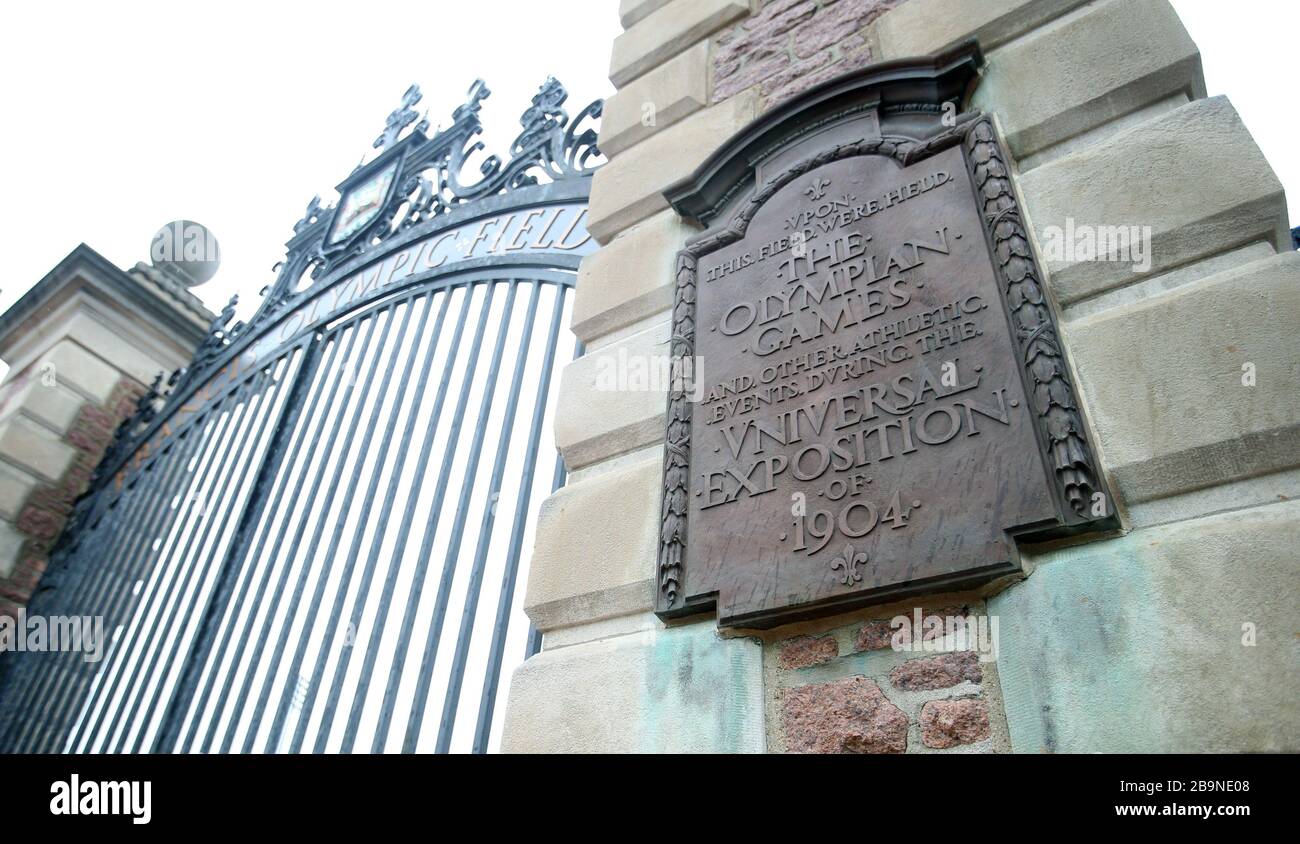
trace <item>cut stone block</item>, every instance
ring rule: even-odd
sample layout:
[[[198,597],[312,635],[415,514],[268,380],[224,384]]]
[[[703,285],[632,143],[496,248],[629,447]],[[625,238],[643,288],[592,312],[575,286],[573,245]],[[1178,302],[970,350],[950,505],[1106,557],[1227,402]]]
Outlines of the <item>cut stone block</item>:
[[[669,208],[625,231],[601,249],[583,259],[578,274],[571,329],[586,345],[598,337],[670,309],[675,288],[675,255],[684,246],[686,239],[698,231]]]
[[[74,447],[62,441],[58,434],[18,413],[0,427],[0,456],[17,466],[29,471],[43,480],[49,482],[58,481],[71,465],[78,453]]]
[[[609,79],[620,89],[632,80],[730,23],[750,13],[750,0],[672,0],[637,21],[615,39],[612,52]]]
[[[1189,103],[1148,122],[1023,174],[1018,182],[1058,301],[1065,305],[1255,241],[1267,241],[1280,251],[1290,245],[1284,189],[1227,98],[1218,97]],[[1149,269],[1140,273],[1131,261],[1064,261],[1049,255],[1047,229],[1054,226],[1059,238],[1068,225],[1150,227]]]
[[[100,405],[107,401],[120,377],[118,371],[74,342],[65,340],[58,343],[35,368],[34,373],[38,378],[44,366],[53,365],[53,373],[58,383],[76,390]]]
[[[604,102],[598,148],[608,157],[617,155],[641,140],[667,128],[683,118],[707,105],[709,85],[709,42],[703,41],[629,84]]]
[[[1300,749],[1300,674],[1296,671],[1295,596],[1300,590],[1300,502],[1286,502],[1143,530],[1115,539],[1033,555],[1033,575],[990,600],[990,612],[1000,619],[999,679],[1015,752],[1148,753],[1295,752]]]
[[[11,574],[16,566],[22,546],[26,538],[13,525],[6,521],[0,520],[0,578],[6,578]]]
[[[0,460],[0,518],[15,523],[30,492],[39,484],[38,479],[29,473]]]
[[[1039,29],[989,55],[986,72],[972,100],[975,107],[997,114],[1010,149],[1017,158],[1026,156],[1136,110],[1181,93],[1194,100],[1206,96],[1199,53],[1168,0],[1111,0]]]
[[[880,18],[876,26],[881,60],[920,56],[948,49],[969,38],[977,38],[986,53],[1082,4],[1088,0],[980,0],[976,4],[966,0],[909,0]]]
[[[1224,271],[1156,297],[1068,323],[1065,334],[1105,462],[1127,502],[1139,502],[1178,494],[1300,464],[1300,331],[1300,253],[1290,252]]]
[[[625,29],[631,26],[649,14],[666,4],[670,0],[619,0],[619,14],[620,22]]]
[[[38,371],[7,399],[0,415],[0,421],[7,419],[13,414],[20,412],[60,433],[65,433],[71,426],[85,400],[81,395],[59,384],[55,378],[52,383],[45,383]]]
[[[637,462],[566,486],[545,500],[540,511],[524,609],[537,629],[544,631],[654,608],[655,573],[660,525],[659,498],[662,487],[662,459]]]
[[[587,229],[599,243],[606,244],[618,233],[635,223],[669,207],[662,191],[677,181],[693,173],[721,143],[757,117],[759,109],[758,90],[750,89],[742,94],[697,112],[628,149],[597,170],[593,177]]]
[[[761,646],[752,639],[720,639],[711,620],[680,627],[646,631],[542,652],[527,660],[513,675],[502,740],[503,753],[727,753],[762,752],[765,744],[762,687]]]
[[[591,352],[567,365],[562,374],[555,428],[556,443],[571,471],[611,457],[660,442],[664,437],[668,387],[670,372],[669,344],[670,324],[666,322]]]

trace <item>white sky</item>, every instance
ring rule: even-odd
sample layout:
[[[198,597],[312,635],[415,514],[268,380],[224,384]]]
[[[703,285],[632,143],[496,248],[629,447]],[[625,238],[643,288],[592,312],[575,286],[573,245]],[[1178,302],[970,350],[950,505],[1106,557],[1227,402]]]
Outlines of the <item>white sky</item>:
[[[0,287],[2,312],[82,240],[124,268],[146,258],[151,234],[166,222],[183,217],[207,224],[222,244],[223,267],[214,280],[196,291],[216,311],[235,290],[242,294],[241,317],[250,310],[312,194],[333,202],[333,188],[361,159],[409,83],[420,84],[432,123],[446,121],[475,77],[482,76],[493,92],[483,108],[491,152],[502,152],[518,129],[517,119],[548,72],[570,89],[570,113],[613,91],[606,78],[611,41],[619,33],[615,0],[431,2],[340,3],[336,2],[47,2],[10,4],[0,36],[0,154],[7,165],[3,183],[10,198],[0,211],[6,249]],[[1172,0],[1202,51],[1209,94],[1229,94],[1292,197],[1300,196],[1300,155],[1295,148],[1294,69],[1289,61],[1300,26],[1300,4],[1284,0]]]
[[[10,200],[0,214],[6,257],[0,276],[0,311],[6,309],[81,241],[125,269],[146,258],[151,236],[173,218],[195,219],[212,229],[222,247],[222,267],[213,281],[195,290],[210,308],[218,311],[234,291],[241,294],[240,316],[250,312],[312,195],[334,202],[334,189],[366,153],[409,84],[420,85],[432,125],[446,124],[477,76],[493,91],[482,110],[491,152],[504,153],[519,129],[518,118],[549,73],[569,89],[569,115],[614,90],[606,78],[612,40],[620,31],[615,2],[530,2],[526,0],[327,2],[59,2],[8,4],[0,36],[0,159],[7,163],[3,181]]]

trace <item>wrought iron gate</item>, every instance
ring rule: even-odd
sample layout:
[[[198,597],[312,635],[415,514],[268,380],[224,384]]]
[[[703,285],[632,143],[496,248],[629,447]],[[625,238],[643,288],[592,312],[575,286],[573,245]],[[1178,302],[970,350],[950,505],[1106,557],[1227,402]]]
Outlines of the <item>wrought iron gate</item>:
[[[0,682],[0,750],[12,751],[140,752],[327,752],[487,750],[500,710],[495,705],[501,674],[535,647],[515,593],[537,503],[564,480],[564,467],[542,433],[549,430],[557,368],[571,352],[565,330],[578,260],[594,248],[584,224],[596,133],[580,125],[601,113],[598,101],[569,121],[563,87],[549,78],[524,114],[508,160],[488,156],[472,186],[458,181],[469,159],[481,150],[479,108],[489,91],[478,81],[448,129],[430,134],[414,108],[421,94],[412,86],[374,145],[380,153],[342,182],[337,207],[310,204],[259,310],[247,324],[234,323],[232,300],[187,368],[156,382],[121,429],[64,533],[29,612],[46,616],[103,616],[106,642],[99,663],[73,652],[7,654]]]

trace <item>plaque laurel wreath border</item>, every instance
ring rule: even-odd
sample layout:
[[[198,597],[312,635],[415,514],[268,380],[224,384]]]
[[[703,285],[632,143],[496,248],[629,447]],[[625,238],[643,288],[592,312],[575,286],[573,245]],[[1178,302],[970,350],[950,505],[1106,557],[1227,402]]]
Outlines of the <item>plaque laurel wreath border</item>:
[[[678,254],[670,346],[671,378],[668,396],[663,481],[662,520],[658,560],[658,612],[667,613],[683,609],[680,601],[688,525],[692,406],[687,397],[687,375],[698,370],[692,366],[694,355],[698,258],[742,239],[752,218],[765,203],[789,182],[829,162],[871,154],[890,157],[905,167],[961,143],[996,264],[1000,293],[1014,333],[1041,443],[1045,445],[1065,525],[1082,525],[1093,520],[1089,513],[1094,493],[1104,488],[1098,476],[1072,382],[1011,181],[1007,155],[988,115],[968,112],[954,126],[924,141],[893,134],[841,144],[802,160],[770,179],[737,211],[725,227],[697,238]]]

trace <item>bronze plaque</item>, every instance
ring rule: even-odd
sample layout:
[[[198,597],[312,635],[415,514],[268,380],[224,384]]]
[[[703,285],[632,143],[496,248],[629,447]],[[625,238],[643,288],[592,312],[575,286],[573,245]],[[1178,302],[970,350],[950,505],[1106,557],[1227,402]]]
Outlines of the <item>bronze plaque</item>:
[[[1114,525],[1114,511],[1096,476],[1070,378],[1014,195],[1005,156],[989,120],[928,102],[884,111],[890,83],[872,85],[870,71],[858,76],[858,109],[840,109],[839,120],[818,119],[824,104],[773,118],[719,156],[753,160],[752,148],[785,129],[785,138],[752,169],[753,189],[739,196],[718,163],[672,198],[681,209],[706,200],[718,209],[718,224],[679,256],[673,349],[678,377],[669,401],[659,611],[672,616],[716,605],[721,625],[760,626],[921,592],[972,586],[1020,570],[1015,539]],[[948,57],[948,82],[957,83],[962,64]],[[940,76],[932,59],[917,72]]]

